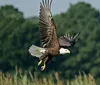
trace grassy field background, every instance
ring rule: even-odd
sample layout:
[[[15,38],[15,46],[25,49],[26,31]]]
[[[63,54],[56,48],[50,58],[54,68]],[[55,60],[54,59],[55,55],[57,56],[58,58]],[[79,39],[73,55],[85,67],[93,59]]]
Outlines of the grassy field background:
[[[95,80],[91,74],[86,75],[85,72],[83,76],[80,74],[79,76],[75,76],[75,79],[74,79],[70,81],[66,79],[64,81],[60,79],[59,74],[56,72],[55,71],[52,75],[51,73],[50,75],[45,77],[45,76],[39,78],[38,76],[37,78],[37,74],[33,74],[30,72],[27,74],[26,72],[22,73],[22,71],[18,70],[20,71],[17,71],[13,74],[8,73],[4,74],[5,73],[0,72],[0,85],[97,85],[95,82]]]

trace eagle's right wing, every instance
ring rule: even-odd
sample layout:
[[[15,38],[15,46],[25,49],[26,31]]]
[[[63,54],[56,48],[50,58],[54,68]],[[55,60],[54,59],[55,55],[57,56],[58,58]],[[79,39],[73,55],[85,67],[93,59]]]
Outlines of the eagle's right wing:
[[[78,33],[74,35],[70,35],[69,33],[65,35],[60,37],[59,40],[60,47],[64,47],[67,48],[72,46],[76,43],[78,35],[80,34]]]
[[[42,3],[40,3],[40,13],[39,18],[40,32],[40,36],[41,42],[43,47],[49,47],[51,44],[53,40],[53,36],[56,36],[55,27],[55,25],[52,18],[51,9],[50,10],[51,6],[52,0],[51,1],[47,0],[42,0]]]

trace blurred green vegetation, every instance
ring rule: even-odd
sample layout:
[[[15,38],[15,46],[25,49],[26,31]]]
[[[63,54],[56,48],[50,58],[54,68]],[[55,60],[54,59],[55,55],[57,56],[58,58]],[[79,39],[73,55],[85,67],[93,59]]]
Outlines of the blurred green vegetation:
[[[63,13],[53,16],[57,28],[57,32],[58,36],[60,36],[69,32],[80,32],[80,39],[74,47],[69,50],[71,50],[71,54],[69,54],[62,56],[55,57],[48,65],[45,71],[41,73],[43,74],[43,75],[51,73],[54,71],[58,72],[62,79],[63,78],[70,79],[74,78],[74,75],[78,74],[79,70],[80,72],[84,71],[86,74],[91,73],[94,77],[95,78],[97,83],[100,84],[100,49],[99,51],[100,45],[100,38],[99,40],[100,34],[100,15],[99,11],[92,7],[91,6],[90,4],[82,2],[80,2],[76,4],[75,5],[71,4],[69,9],[64,13]],[[28,52],[28,48],[33,44],[39,46],[40,46],[39,31],[39,21],[38,17],[33,17],[25,18],[23,17],[23,13],[21,12],[17,9],[12,6],[7,5],[5,6],[1,6],[0,9],[0,70],[2,70],[4,72],[10,72],[14,71],[16,65],[24,70],[27,70],[36,72],[40,70],[37,66],[38,59],[34,57],[31,56]]]

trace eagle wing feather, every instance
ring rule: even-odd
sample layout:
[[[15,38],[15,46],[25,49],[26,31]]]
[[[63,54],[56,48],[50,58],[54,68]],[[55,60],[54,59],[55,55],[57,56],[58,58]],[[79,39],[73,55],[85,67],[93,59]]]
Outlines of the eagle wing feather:
[[[49,47],[53,40],[53,36],[56,36],[55,28],[56,28],[52,18],[51,10],[51,6],[52,0],[51,1],[47,0],[42,0],[42,3],[40,3],[40,13],[39,17],[40,31],[40,36],[41,42],[43,47]]]
[[[72,35],[68,33],[68,34],[65,35],[60,37],[59,40],[60,47],[64,47],[67,48],[72,46],[77,42],[78,38],[77,38],[79,34],[79,33]]]

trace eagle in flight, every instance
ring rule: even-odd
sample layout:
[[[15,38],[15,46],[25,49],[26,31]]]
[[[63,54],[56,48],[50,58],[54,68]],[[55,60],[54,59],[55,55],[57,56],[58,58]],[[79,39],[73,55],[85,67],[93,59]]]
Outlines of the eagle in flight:
[[[33,56],[38,57],[40,61],[38,62],[38,66],[42,63],[43,63],[43,67],[42,65],[41,68],[42,72],[46,67],[47,63],[55,56],[61,54],[65,54],[70,53],[70,49],[69,51],[68,48],[76,44],[77,38],[79,34],[80,33],[73,34],[75,35],[70,35],[69,33],[64,35],[59,38],[57,36],[56,31],[56,27],[53,20],[51,12],[51,6],[52,0],[42,0],[42,2],[40,2],[40,7],[39,22],[39,30],[40,36],[42,47],[40,47],[33,45],[29,48],[29,53]]]

